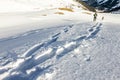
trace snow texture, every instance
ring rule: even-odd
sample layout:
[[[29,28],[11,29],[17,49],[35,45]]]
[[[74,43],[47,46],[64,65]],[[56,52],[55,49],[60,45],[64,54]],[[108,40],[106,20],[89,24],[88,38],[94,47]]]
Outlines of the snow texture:
[[[118,14],[102,13],[98,13],[97,21],[93,22],[93,13],[85,10],[80,7],[77,3],[73,3],[72,1],[68,2],[64,0],[64,6],[72,7],[68,5],[74,4],[74,8],[72,5],[73,12],[66,11],[62,10],[58,10],[57,6],[60,7],[61,0],[56,0],[55,10],[49,7],[51,10],[46,9],[38,11],[24,12],[16,12],[16,11],[12,13],[8,11],[8,13],[0,13],[0,16],[2,23],[0,23],[0,80],[120,80],[120,63],[119,65],[120,58],[120,38],[119,40],[120,34],[120,27],[119,19],[120,15]],[[21,2],[27,4],[32,5],[28,3],[33,1],[31,0],[29,1],[25,0],[21,0]],[[56,14],[54,13],[60,11],[64,13],[64,15]],[[44,1],[40,0],[38,2],[44,3]],[[20,2],[19,0],[14,0],[18,2]],[[12,0],[10,2],[15,1]],[[104,19],[102,20],[102,16]],[[12,21],[8,19],[14,20]],[[5,0],[8,1],[10,0]]]

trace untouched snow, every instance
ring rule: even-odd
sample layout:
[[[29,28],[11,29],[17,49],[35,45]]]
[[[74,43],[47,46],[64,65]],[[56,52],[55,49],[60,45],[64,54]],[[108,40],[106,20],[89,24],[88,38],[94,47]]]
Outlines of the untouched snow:
[[[76,6],[72,7],[75,12],[71,12],[57,9],[62,0],[56,0],[56,9],[48,9],[32,12],[34,11],[28,12],[16,12],[0,13],[0,21],[3,23],[0,23],[0,80],[119,80],[120,78],[120,53],[119,55],[120,49],[120,26],[119,19],[120,15],[118,14],[99,13],[98,16],[97,21],[93,23],[93,13],[82,9],[83,8],[78,8],[78,4],[74,3]],[[28,2],[32,2],[32,0],[26,1],[28,0],[21,0],[21,3],[28,4]],[[73,2],[70,0],[70,3],[65,3],[63,4],[67,6]],[[63,15],[55,14],[57,12],[63,12]],[[14,0],[15,2],[20,2],[20,0]],[[100,19],[104,16],[104,20]],[[39,0],[39,2],[45,2],[40,0]]]
[[[19,12],[23,11],[21,12],[35,11],[47,9],[52,9],[65,6],[71,6],[69,5],[76,3],[72,0],[67,1],[69,0],[44,0],[46,1],[38,0],[0,0],[0,12],[4,13],[7,12]]]

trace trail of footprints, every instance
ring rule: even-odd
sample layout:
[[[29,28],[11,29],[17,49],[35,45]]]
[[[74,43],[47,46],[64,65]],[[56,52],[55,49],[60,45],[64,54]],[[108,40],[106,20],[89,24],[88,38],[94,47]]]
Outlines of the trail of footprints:
[[[70,31],[69,30],[71,27],[72,29],[74,25],[70,25],[64,28],[63,31],[62,31],[59,32],[54,35],[48,40],[44,42],[36,44],[30,48],[24,53],[23,52],[22,58],[23,58],[21,62],[18,65],[18,66],[11,68],[8,69],[8,73],[9,73],[7,77],[3,79],[6,80],[19,80],[19,79],[24,80],[33,80],[37,74],[38,75],[39,75],[44,72],[51,66],[54,64],[52,64],[42,68],[40,67],[38,67],[38,65],[48,60],[53,58],[54,57],[56,58],[56,62],[59,58],[60,60],[63,56],[77,48],[81,44],[83,40],[88,40],[95,37],[97,34],[101,29],[102,24],[101,23],[97,23],[89,29],[88,30],[88,35],[84,35],[84,34],[78,38],[74,40],[70,41],[66,44],[62,45],[64,46],[58,47],[48,48],[52,43],[56,42],[60,35],[63,34],[62,32],[64,32],[65,35],[66,33]],[[29,74],[28,75],[27,70],[33,69],[32,68],[36,69]],[[43,51],[36,54],[35,53],[39,50],[41,49],[46,49],[44,50],[40,50]],[[19,74],[12,75],[10,75],[14,73],[18,73]],[[14,63],[18,63],[19,59]],[[41,53],[43,54],[38,54]],[[24,77],[22,76],[25,75]],[[17,77],[18,79],[16,79]]]

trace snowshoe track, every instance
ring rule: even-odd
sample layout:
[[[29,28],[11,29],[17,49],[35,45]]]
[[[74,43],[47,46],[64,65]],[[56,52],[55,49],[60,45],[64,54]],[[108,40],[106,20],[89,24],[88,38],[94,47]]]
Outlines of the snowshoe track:
[[[3,72],[4,68],[1,70],[0,71],[1,75],[3,73],[6,71],[8,71],[9,74],[8,75],[4,80],[21,80],[19,79],[25,80],[33,80],[34,77],[35,79],[35,74],[38,75],[40,75],[40,73],[49,73],[44,71],[48,70],[53,64],[56,64],[54,63],[50,64],[45,67],[39,67],[37,66],[44,62],[50,59],[53,59],[55,56],[56,61],[60,59],[70,52],[72,51],[81,45],[82,41],[85,40],[93,39],[101,29],[102,24],[101,23],[97,23],[89,29],[88,30],[87,29],[88,33],[89,34],[80,36],[79,37],[73,40],[69,41],[63,45],[61,46],[55,47],[49,48],[50,45],[56,42],[57,42],[57,41],[60,36],[64,31],[64,34],[69,33],[69,29],[75,28],[74,27],[74,25],[70,25],[66,27],[61,31],[52,36],[51,37],[51,38],[41,43],[38,43],[34,45],[30,48],[24,53],[23,52],[23,56],[21,56],[22,58],[22,60],[19,64],[17,61],[13,63],[17,63],[18,65],[18,66],[11,68],[5,69],[5,71],[4,71]],[[33,68],[36,69],[29,74],[26,72],[31,69]],[[15,73],[18,72],[18,74],[12,75],[11,74]],[[24,74],[25,76],[22,75]],[[17,77],[18,79],[16,79]],[[19,59],[18,60],[19,62]]]

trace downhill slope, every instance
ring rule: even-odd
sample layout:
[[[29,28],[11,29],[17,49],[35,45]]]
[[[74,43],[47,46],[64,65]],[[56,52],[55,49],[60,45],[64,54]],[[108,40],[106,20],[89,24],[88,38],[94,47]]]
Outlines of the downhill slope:
[[[0,0],[0,12],[4,13],[7,12],[23,12],[34,11],[38,11],[46,9],[52,9],[61,7],[70,6],[72,5],[70,4],[77,4],[72,0],[67,1],[69,0],[44,0],[46,1],[38,0]]]
[[[120,41],[119,39],[120,35],[119,30],[120,30],[119,26],[120,26],[119,24],[101,23],[100,22],[96,23],[86,22],[87,21],[80,23],[82,22],[71,24],[63,25],[44,29],[36,30],[28,32],[16,37],[17,38],[10,38],[6,40],[4,40],[0,42],[1,46],[0,46],[3,53],[1,54],[0,73],[1,74],[0,78],[4,80],[57,80],[68,80],[66,79],[73,80],[81,80],[79,79],[86,80],[93,80],[100,79],[113,80],[120,79],[119,74],[120,76],[119,69],[119,63],[120,57],[119,53]]]
[[[120,38],[119,40],[120,34],[120,26],[119,19],[120,15],[110,14],[98,14],[97,22],[93,22],[93,13],[90,12],[82,9],[79,5],[75,3],[73,7],[69,6],[65,3],[65,5],[61,7],[62,6],[58,6],[54,9],[45,9],[40,11],[34,12],[24,12],[4,13],[6,14],[0,13],[2,16],[1,20],[4,23],[0,23],[0,80],[119,80],[120,78],[120,63],[119,65],[120,57],[120,53],[119,55],[120,49]],[[104,20],[100,19],[104,16]],[[7,19],[8,19],[7,24],[5,24]],[[74,11],[69,11],[69,9],[71,10],[72,9]],[[10,19],[14,20],[12,21],[8,20]],[[64,14],[59,14],[60,12]],[[66,4],[67,8],[65,6]]]

